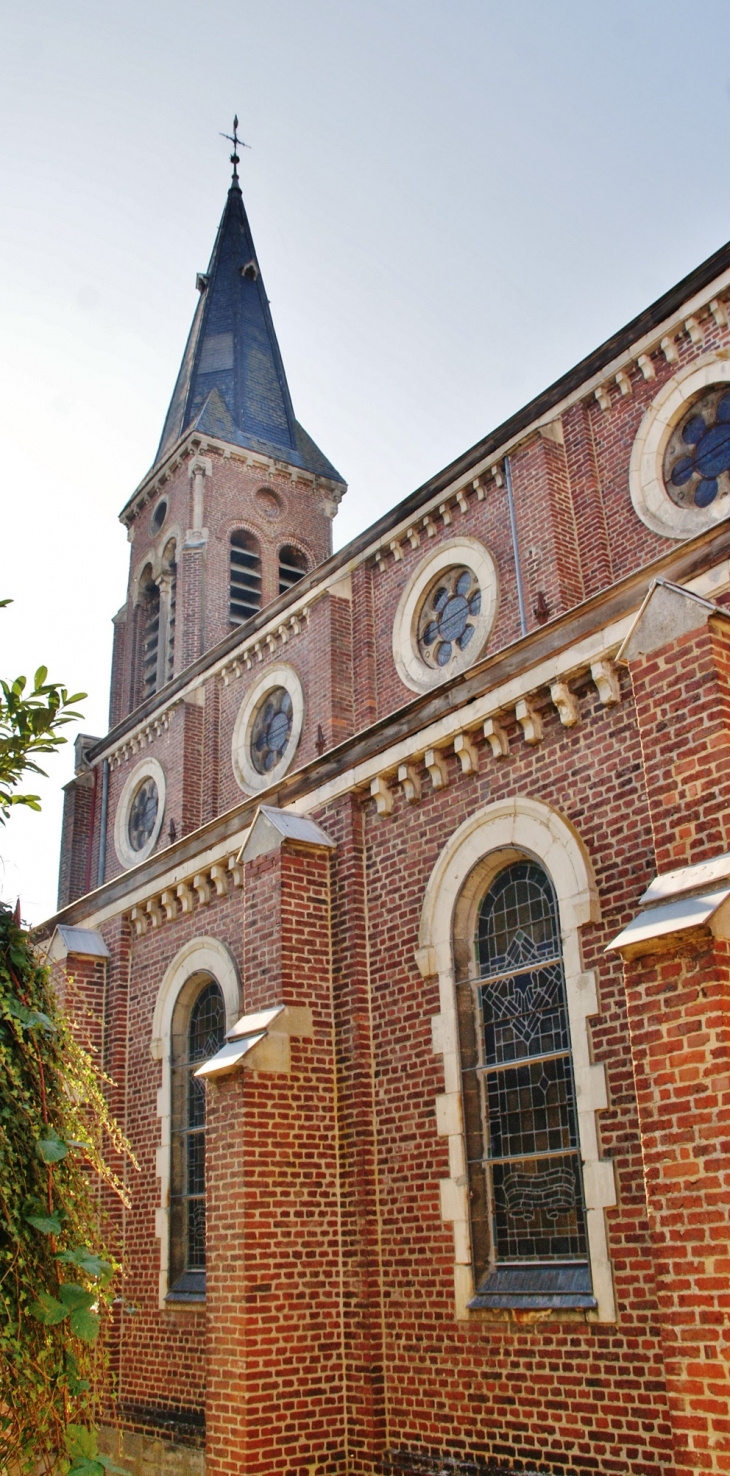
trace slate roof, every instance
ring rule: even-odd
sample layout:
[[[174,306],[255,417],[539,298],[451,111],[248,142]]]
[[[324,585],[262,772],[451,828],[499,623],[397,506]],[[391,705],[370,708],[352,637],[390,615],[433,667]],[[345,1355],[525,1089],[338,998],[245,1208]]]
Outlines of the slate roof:
[[[229,191],[206,276],[199,278],[201,297],[194,318],[154,464],[158,464],[183,434],[192,428],[344,484],[343,479],[295,419],[290,393],[239,184],[235,178]]]

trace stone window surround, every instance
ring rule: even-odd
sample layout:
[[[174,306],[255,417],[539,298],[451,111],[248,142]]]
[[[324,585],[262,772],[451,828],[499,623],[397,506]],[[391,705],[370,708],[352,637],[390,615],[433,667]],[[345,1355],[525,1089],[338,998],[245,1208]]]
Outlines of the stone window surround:
[[[393,627],[393,655],[398,675],[406,687],[419,693],[424,693],[473,664],[483,652],[496,618],[499,593],[499,578],[496,563],[486,546],[475,538],[463,536],[446,540],[416,567],[403,590],[395,615]],[[433,668],[423,658],[418,647],[418,624],[423,597],[440,572],[462,564],[472,570],[481,589],[482,603],[480,614],[474,618],[475,638],[460,655],[443,668]]]
[[[672,501],[664,485],[663,464],[665,450],[674,427],[688,409],[690,400],[701,391],[730,381],[730,360],[711,354],[695,360],[666,381],[645,412],[633,445],[630,462],[629,481],[632,504],[642,522],[660,536],[677,540],[690,538],[722,521],[730,515],[730,499],[719,498],[704,509],[693,507],[682,508]]]
[[[536,859],[551,878],[558,901],[575,1079],[591,1269],[598,1310],[580,1315],[590,1322],[613,1323],[617,1316],[604,1210],[617,1203],[613,1163],[600,1158],[596,1114],[608,1106],[605,1067],[591,1061],[587,1020],[600,1011],[595,974],[582,969],[580,930],[586,923],[600,920],[599,902],[590,859],[576,830],[562,815],[540,801],[513,796],[487,806],[464,821],[443,848],[431,873],[424,898],[416,958],[423,977],[438,976],[441,1009],[432,1020],[433,1050],[444,1057],[444,1093],[435,1098],[437,1133],[449,1139],[449,1177],[440,1182],[442,1220],[454,1227],[454,1313],[459,1321],[511,1315],[468,1310],[474,1291],[467,1185],[455,981],[454,941],[455,927],[464,929],[492,875],[508,856]],[[552,1312],[552,1319],[575,1314]]]
[[[227,1031],[233,1028],[241,1013],[241,990],[237,967],[226,945],[211,937],[203,936],[190,941],[182,947],[169,964],[158,990],[153,1019],[150,1053],[153,1059],[162,1061],[162,1082],[157,1094],[157,1116],[160,1122],[160,1139],[156,1154],[156,1173],[160,1183],[160,1200],[155,1215],[155,1233],[160,1242],[159,1305],[164,1309],[169,1286],[169,1214],[171,1135],[171,1035],[173,1015],[177,1001],[188,980],[195,974],[207,973],[220,985],[225,1005]]]
[[[166,797],[166,783],[164,770],[158,760],[150,756],[138,763],[127,777],[117,804],[114,823],[114,843],[118,859],[125,868],[134,867],[147,859],[157,843],[163,821]],[[158,807],[154,827],[146,843],[138,852],[130,845],[128,833],[129,814],[135,794],[145,778],[153,778],[158,790]]]
[[[266,667],[252,684],[243,700],[234,725],[231,748],[233,771],[239,787],[247,794],[255,794],[268,789],[282,778],[291,765],[297,751],[304,720],[304,693],[301,679],[295,669],[287,663],[276,663]],[[282,757],[267,774],[261,774],[254,768],[249,752],[251,733],[257,710],[268,692],[278,687],[284,687],[292,701],[292,725],[290,737]]]

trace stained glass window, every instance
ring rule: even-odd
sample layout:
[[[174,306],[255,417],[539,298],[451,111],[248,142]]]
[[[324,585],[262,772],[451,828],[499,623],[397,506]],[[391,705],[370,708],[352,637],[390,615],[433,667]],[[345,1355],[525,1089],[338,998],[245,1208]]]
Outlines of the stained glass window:
[[[170,1252],[170,1289],[173,1297],[201,1296],[205,1289],[205,1086],[194,1074],[195,1068],[218,1050],[223,1043],[225,1032],[225,1007],[220,987],[213,979],[195,982],[182,993],[175,1011],[172,1046],[172,1128]]]
[[[591,1291],[574,1080],[561,944],[555,894],[547,874],[533,861],[518,861],[501,869],[480,906],[475,944],[476,972],[458,987],[468,1165],[477,1289],[476,1306],[514,1305],[515,1271],[521,1266],[519,1305],[595,1306]]]
[[[475,635],[474,618],[481,612],[481,591],[474,573],[463,565],[445,571],[427,593],[421,608],[418,624],[418,644],[421,655],[428,665],[438,668],[447,667],[454,657],[465,650]]]
[[[292,732],[293,712],[292,698],[285,687],[276,687],[266,694],[257,710],[251,730],[250,747],[251,762],[258,773],[268,774],[284,755]]]
[[[701,509],[730,494],[730,391],[726,385],[709,388],[693,401],[673,430],[664,455],[664,477],[667,490],[672,501],[680,507],[695,506]]]
[[[153,833],[159,806],[159,795],[156,781],[149,775],[136,790],[130,809],[127,827],[129,841],[132,851],[141,852]]]

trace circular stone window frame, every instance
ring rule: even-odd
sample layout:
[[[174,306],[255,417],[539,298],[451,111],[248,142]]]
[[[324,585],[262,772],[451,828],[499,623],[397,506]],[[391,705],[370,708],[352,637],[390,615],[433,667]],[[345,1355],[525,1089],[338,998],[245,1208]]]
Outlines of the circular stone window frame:
[[[260,674],[247,693],[239,709],[233,731],[231,749],[234,775],[239,786],[245,793],[256,794],[277,783],[288,770],[297,752],[304,720],[304,689],[298,673],[292,666],[278,662]],[[288,692],[292,702],[292,725],[289,741],[281,758],[265,775],[255,769],[250,756],[250,741],[254,722],[259,708],[271,690],[282,687]]]
[[[449,539],[417,566],[406,584],[397,608],[393,628],[393,656],[398,674],[405,686],[419,693],[424,693],[473,665],[483,651],[495,623],[499,599],[499,576],[496,562],[486,546],[476,539],[464,536]],[[423,597],[440,572],[463,565],[472,570],[481,591],[482,603],[479,615],[474,617],[475,637],[463,651],[443,668],[432,667],[423,659],[418,644],[418,626]]]
[[[686,414],[692,400],[704,391],[730,382],[730,361],[712,355],[685,367],[667,380],[647,408],[634,441],[630,460],[629,481],[632,504],[640,520],[652,531],[662,537],[678,540],[688,539],[711,528],[730,516],[730,497],[720,498],[705,508],[681,507],[674,502],[665,487],[663,463],[668,442],[679,420]]]
[[[135,766],[125,782],[116,807],[114,826],[114,841],[117,858],[126,869],[144,862],[154,849],[160,833],[164,816],[166,797],[166,782],[164,770],[158,760],[150,757],[143,760]],[[158,789],[158,809],[152,832],[144,846],[138,852],[130,845],[128,830],[130,813],[135,796],[142,783],[149,778],[153,779]]]

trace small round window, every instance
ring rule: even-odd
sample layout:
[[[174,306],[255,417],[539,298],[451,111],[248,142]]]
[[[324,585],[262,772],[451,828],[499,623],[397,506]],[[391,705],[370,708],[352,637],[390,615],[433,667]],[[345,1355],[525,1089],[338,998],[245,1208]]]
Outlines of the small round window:
[[[285,663],[276,663],[263,672],[252,684],[241,704],[232,735],[232,763],[237,782],[246,793],[260,792],[283,777],[294,760],[301,736],[304,717],[304,694],[301,680],[294,668]]]
[[[675,427],[667,445],[664,457],[664,477],[668,495],[678,507],[707,507],[719,497],[727,497],[730,492],[730,390],[725,386],[715,386],[697,398]]]
[[[159,807],[159,795],[156,781],[151,776],[146,778],[136,791],[130,809],[127,829],[130,846],[136,852],[142,851],[149,840],[154,830]]]
[[[404,588],[396,611],[393,628],[393,654],[396,668],[403,683],[412,690],[426,692],[440,681],[454,676],[475,662],[484,650],[496,616],[499,590],[497,567],[488,549],[475,538],[462,536],[447,540],[417,565]]]
[[[284,756],[291,736],[293,715],[292,696],[282,685],[270,691],[262,701],[255,716],[251,732],[250,748],[251,760],[256,771],[262,775],[268,774]]]
[[[148,757],[136,766],[129,775],[124,785],[117,804],[114,825],[114,842],[118,858],[125,867],[135,866],[147,858],[157,843],[163,820],[166,796],[165,773],[157,760]]]
[[[162,498],[157,504],[152,514],[151,525],[153,533],[159,532],[163,525],[167,512],[168,504],[166,498]]]
[[[476,632],[475,618],[481,613],[481,591],[474,571],[465,567],[443,571],[435,581],[423,602],[419,617],[418,642],[420,653],[428,665],[443,668],[468,647]]]

